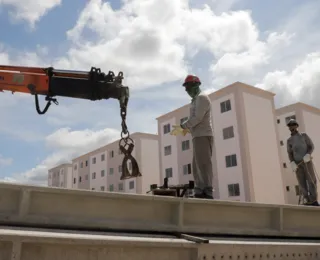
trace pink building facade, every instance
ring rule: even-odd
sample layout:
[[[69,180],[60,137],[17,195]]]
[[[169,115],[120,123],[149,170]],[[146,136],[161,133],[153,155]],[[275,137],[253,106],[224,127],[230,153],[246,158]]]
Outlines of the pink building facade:
[[[58,166],[49,170],[48,175],[48,186],[54,187],[65,188],[69,189],[72,188],[72,166],[70,163],[66,163]]]
[[[121,166],[124,155],[119,151],[119,140],[97,149],[72,160],[71,169],[72,168],[70,189],[83,189],[95,191],[123,192],[128,193],[146,194],[149,189],[151,184],[159,183],[160,181],[158,145],[159,145],[158,135],[143,133],[134,133],[130,135],[135,144],[136,145],[132,154],[138,162],[142,176],[122,181],[120,179],[122,172]],[[129,172],[132,167],[130,163],[128,163]]]

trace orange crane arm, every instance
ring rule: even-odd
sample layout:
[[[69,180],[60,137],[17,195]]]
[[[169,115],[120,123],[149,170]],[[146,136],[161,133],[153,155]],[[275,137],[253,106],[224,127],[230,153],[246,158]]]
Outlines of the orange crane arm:
[[[130,137],[126,122],[127,106],[129,98],[129,88],[122,85],[123,73],[119,72],[117,76],[110,70],[107,75],[98,68],[92,67],[90,71],[79,71],[57,70],[52,67],[45,68],[37,67],[9,66],[0,65],[0,92],[6,91],[28,93],[35,96],[36,111],[40,114],[45,114],[49,108],[52,102],[58,105],[56,98],[57,96],[91,100],[93,101],[112,98],[119,100],[121,112],[122,126],[121,139],[119,143],[120,150],[126,155],[122,166],[125,173],[120,179],[124,179],[141,176],[138,165],[131,154],[134,146],[133,141]],[[44,95],[47,104],[43,110],[40,109],[38,95]],[[132,174],[129,173],[126,162],[129,160],[132,162],[134,167]],[[122,141],[125,145],[120,145]]]
[[[6,66],[0,65],[0,91],[6,91],[28,93],[35,95],[37,110],[38,114],[45,114],[52,102],[58,104],[57,100],[53,97],[59,96],[92,100],[97,100],[113,98],[119,100],[122,110],[126,109],[129,98],[129,88],[122,85],[123,74],[121,71],[117,76],[111,71],[107,74],[104,73],[99,69],[92,67],[90,71],[79,71],[57,70],[51,67],[47,68],[12,66]],[[46,108],[42,111],[38,108],[38,95],[45,95],[48,103]]]

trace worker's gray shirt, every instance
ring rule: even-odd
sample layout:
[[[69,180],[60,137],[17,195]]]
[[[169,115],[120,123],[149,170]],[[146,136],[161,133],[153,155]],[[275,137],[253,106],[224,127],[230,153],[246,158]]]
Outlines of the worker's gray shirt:
[[[192,138],[204,136],[213,136],[212,117],[211,106],[211,102],[209,98],[206,94],[200,92],[192,101],[190,107],[190,114],[189,119],[181,124],[182,128],[187,128],[191,131]]]
[[[298,132],[293,134],[287,139],[287,149],[288,155],[290,162],[294,160],[297,164],[301,162],[306,154],[310,154],[312,153],[314,149],[314,145],[312,141],[309,136],[305,133],[302,133]]]

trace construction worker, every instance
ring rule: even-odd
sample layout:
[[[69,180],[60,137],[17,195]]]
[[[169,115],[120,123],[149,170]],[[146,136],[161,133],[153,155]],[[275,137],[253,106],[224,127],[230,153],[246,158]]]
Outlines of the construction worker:
[[[193,146],[193,156],[192,169],[195,186],[195,198],[213,199],[213,183],[212,185],[213,177],[212,160],[213,138],[213,130],[212,123],[211,102],[209,97],[200,90],[201,81],[197,76],[188,75],[183,84],[185,90],[191,98],[190,115],[187,121],[181,123],[181,128],[191,133]]]
[[[305,133],[300,133],[298,130],[299,125],[296,120],[290,119],[287,124],[291,134],[287,141],[287,149],[288,155],[293,172],[295,172],[299,186],[300,191],[305,199],[306,201],[306,205],[315,206],[319,206],[317,199],[317,185],[316,174],[314,170],[314,166],[312,160],[311,155],[314,149],[314,145],[310,137]]]

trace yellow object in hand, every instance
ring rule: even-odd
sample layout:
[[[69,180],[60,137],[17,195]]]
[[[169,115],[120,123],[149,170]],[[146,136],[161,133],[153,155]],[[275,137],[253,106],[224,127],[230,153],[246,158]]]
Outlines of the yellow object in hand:
[[[179,125],[173,125],[173,129],[174,128],[170,133],[172,135],[178,136],[176,135],[182,134],[184,136],[188,133],[190,133],[189,129],[184,129]]]

